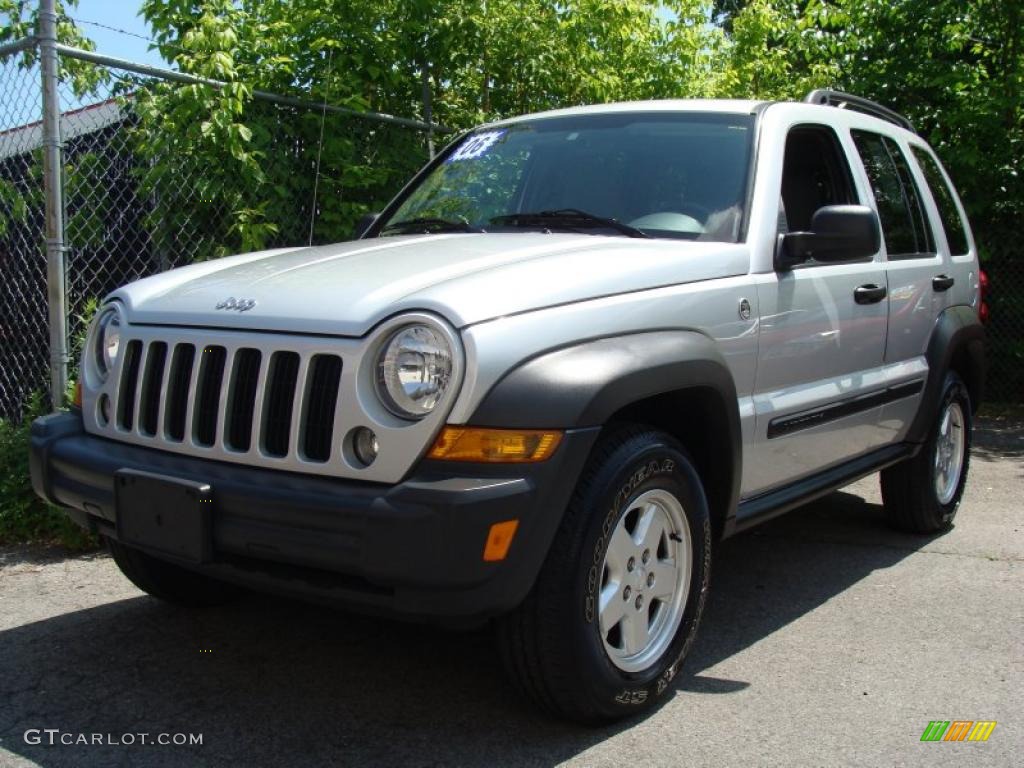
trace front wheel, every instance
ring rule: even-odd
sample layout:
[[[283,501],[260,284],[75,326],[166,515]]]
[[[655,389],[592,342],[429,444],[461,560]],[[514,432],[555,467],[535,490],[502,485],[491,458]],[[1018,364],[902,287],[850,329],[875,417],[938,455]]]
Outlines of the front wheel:
[[[647,711],[663,698],[695,636],[707,593],[711,554],[711,527],[707,503],[697,471],[681,446],[670,436],[656,430],[632,427],[611,435],[600,442],[582,475],[536,584],[523,604],[499,622],[499,642],[508,673],[526,696],[557,716],[588,723],[606,722]]]
[[[952,524],[965,488],[969,465],[972,430],[972,407],[968,390],[960,376],[952,371],[946,375],[936,419],[926,442],[915,457],[882,471],[881,484],[883,503],[887,516],[897,528],[913,533],[935,533],[948,529]]]

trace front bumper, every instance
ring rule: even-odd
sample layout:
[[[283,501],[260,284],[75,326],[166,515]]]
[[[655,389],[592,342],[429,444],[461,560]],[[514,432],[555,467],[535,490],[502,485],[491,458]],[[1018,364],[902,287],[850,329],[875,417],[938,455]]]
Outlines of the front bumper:
[[[78,523],[109,537],[117,538],[114,475],[125,468],[211,484],[213,491],[211,558],[207,563],[181,564],[212,576],[266,591],[342,603],[369,611],[421,619],[477,620],[505,612],[523,600],[536,578],[598,429],[569,430],[555,455],[545,463],[503,466],[422,461],[411,478],[392,486],[294,474],[177,455],[116,442],[87,434],[77,413],[45,416],[32,424],[30,462],[33,487],[43,499],[66,508]],[[483,562],[483,547],[492,523],[518,518],[519,526],[505,561]],[[163,553],[149,553],[173,561]]]

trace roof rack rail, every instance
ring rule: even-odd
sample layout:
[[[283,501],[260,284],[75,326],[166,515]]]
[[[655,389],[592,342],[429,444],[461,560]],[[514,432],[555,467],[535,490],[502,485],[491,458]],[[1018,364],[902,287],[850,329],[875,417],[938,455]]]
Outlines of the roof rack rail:
[[[803,102],[807,103],[834,106],[840,108],[846,108],[883,119],[912,132],[916,132],[912,124],[908,119],[891,109],[865,98],[839,91],[826,89],[816,89],[807,94]]]

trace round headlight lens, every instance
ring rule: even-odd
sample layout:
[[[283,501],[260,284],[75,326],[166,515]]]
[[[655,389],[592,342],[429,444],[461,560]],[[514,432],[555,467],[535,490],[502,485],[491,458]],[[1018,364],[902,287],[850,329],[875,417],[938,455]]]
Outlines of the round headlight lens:
[[[425,324],[416,324],[404,327],[395,332],[384,346],[378,364],[377,387],[381,400],[392,413],[403,418],[423,418],[437,406],[450,382],[453,366],[453,351],[448,341],[440,331]]]
[[[120,313],[114,308],[109,308],[103,312],[98,322],[95,340],[95,358],[97,369],[101,376],[105,378],[116,364],[121,345],[120,341],[121,325]]]

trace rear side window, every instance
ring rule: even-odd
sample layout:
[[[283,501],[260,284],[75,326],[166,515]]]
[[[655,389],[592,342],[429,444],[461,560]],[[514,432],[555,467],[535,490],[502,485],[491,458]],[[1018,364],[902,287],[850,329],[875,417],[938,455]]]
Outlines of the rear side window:
[[[922,148],[914,146],[912,150],[922,170],[938,210],[951,254],[956,256],[965,255],[970,252],[964,224],[954,201],[953,194],[943,175],[935,158],[928,152]]]
[[[934,255],[935,249],[932,234],[921,200],[906,159],[897,143],[879,134],[854,130],[852,135],[873,189],[889,258],[909,258]]]

